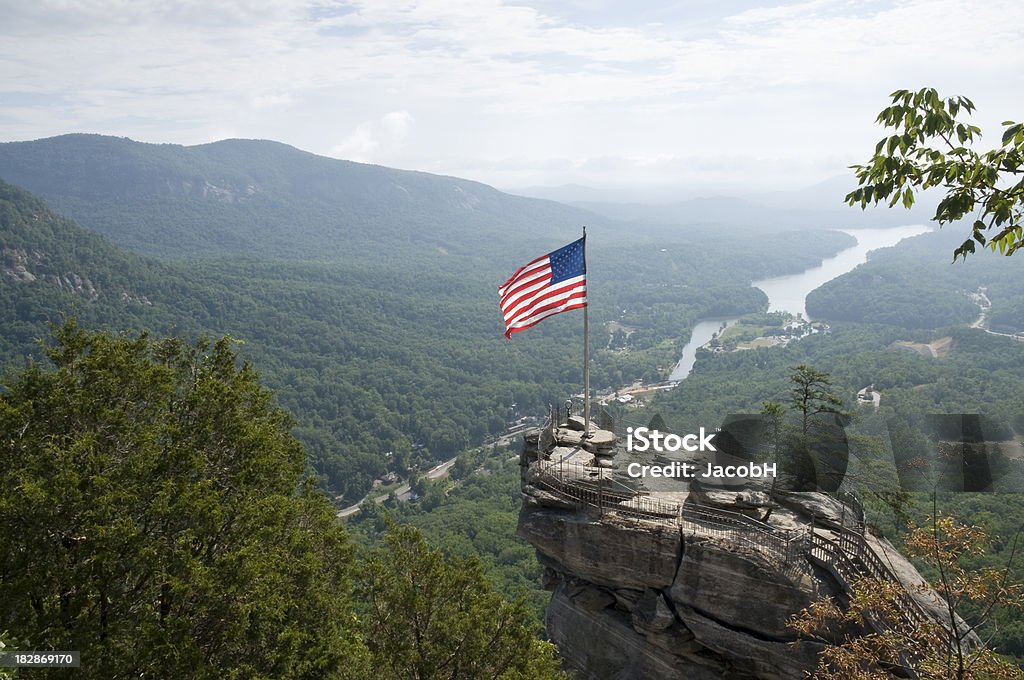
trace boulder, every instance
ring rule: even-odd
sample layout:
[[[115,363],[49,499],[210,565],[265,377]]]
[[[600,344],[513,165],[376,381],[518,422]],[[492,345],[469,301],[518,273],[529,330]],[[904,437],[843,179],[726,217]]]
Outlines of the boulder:
[[[780,504],[793,510],[818,523],[837,527],[842,525],[851,526],[857,521],[854,511],[839,500],[825,493],[819,492],[802,491],[782,492],[777,491],[773,496]]]
[[[555,431],[555,439],[560,445],[576,447],[581,446],[587,450],[593,452],[609,453],[614,449],[616,441],[614,433],[604,430],[592,429],[588,438],[584,439],[582,430],[560,428]]]

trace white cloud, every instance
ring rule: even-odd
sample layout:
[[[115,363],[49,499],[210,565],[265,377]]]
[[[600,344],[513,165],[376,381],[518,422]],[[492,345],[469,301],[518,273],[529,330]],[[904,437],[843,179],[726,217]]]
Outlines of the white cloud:
[[[404,140],[413,121],[412,115],[406,111],[394,111],[385,115],[381,121],[381,128],[390,140],[392,146],[397,146]]]
[[[767,166],[773,178],[797,182],[816,178],[778,170],[776,163],[811,173],[869,151],[879,131],[870,125],[891,89],[929,85],[977,100],[983,129],[1003,118],[1024,118],[1024,95],[1014,86],[1022,65],[1024,6],[1012,0],[808,0],[792,3],[771,2],[730,16],[698,16],[685,5],[648,3],[645,12],[666,17],[659,25],[624,21],[622,6],[600,0],[544,0],[543,10],[494,0],[355,0],[351,2],[248,0],[168,3],[155,0],[0,0],[0,100],[0,139],[21,139],[86,130],[156,141],[204,142],[225,128],[244,136],[276,139],[316,152],[454,174],[477,167],[476,179],[497,182],[511,174],[500,163],[513,158],[536,167],[535,178],[556,177],[552,162],[563,163],[558,180],[662,181],[665,168],[648,159],[727,157],[737,179],[757,179]],[[584,19],[603,12],[599,26]],[[598,169],[600,158],[620,160]]]
[[[393,111],[386,114],[377,121],[360,123],[347,139],[330,149],[330,155],[340,158],[360,162],[382,163],[400,151],[413,121],[412,115],[406,111]]]
[[[268,93],[255,94],[251,99],[253,108],[260,109],[290,106],[294,101],[291,93]]]

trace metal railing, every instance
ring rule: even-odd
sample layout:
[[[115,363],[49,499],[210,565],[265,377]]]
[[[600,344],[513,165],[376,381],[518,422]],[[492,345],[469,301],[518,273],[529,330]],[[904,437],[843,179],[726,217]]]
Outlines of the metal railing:
[[[786,565],[799,564],[807,556],[809,547],[809,531],[796,529],[792,530],[783,530],[742,514],[718,508],[704,507],[685,503],[680,506],[679,521],[683,526],[702,533],[720,536],[756,549],[773,557],[779,562]]]
[[[827,530],[835,536],[834,540],[816,531],[813,521],[807,530],[783,530],[737,512],[689,503],[672,503],[653,498],[606,475],[604,469],[575,463],[546,460],[542,457],[554,447],[554,431],[565,415],[565,408],[552,407],[537,436],[539,459],[530,463],[524,479],[582,509],[596,509],[602,516],[607,513],[630,518],[672,522],[695,533],[720,537],[754,549],[791,569],[806,573],[813,561],[827,568],[847,591],[852,593],[855,581],[864,577],[894,584],[902,622],[915,626],[933,620],[910,594],[901,581],[868,544],[864,536],[866,523],[864,508],[854,494],[840,492],[835,495],[851,512],[852,528],[844,522]]]
[[[723,509],[668,502],[649,497],[609,477],[604,476],[603,470],[579,464],[544,460],[531,465],[531,480],[533,484],[580,506],[593,508],[602,513],[612,512],[620,516],[663,521],[669,520],[696,533],[725,537],[763,552],[785,564],[797,563],[807,555],[808,537],[805,531],[779,529],[741,514]]]
[[[847,590],[852,593],[854,584],[857,580],[866,578],[895,585],[894,594],[898,601],[897,612],[903,623],[914,627],[933,620],[905,588],[903,584],[867,543],[862,535],[854,531],[843,529],[832,533],[838,534],[837,539],[833,540],[813,531],[810,535],[810,557],[817,562],[829,568]]]
[[[678,504],[668,503],[642,495],[636,490],[604,474],[602,468],[595,468],[577,463],[543,460],[531,465],[531,479],[534,484],[563,497],[600,510],[614,510],[621,514],[641,517],[664,518],[675,518],[678,514]]]

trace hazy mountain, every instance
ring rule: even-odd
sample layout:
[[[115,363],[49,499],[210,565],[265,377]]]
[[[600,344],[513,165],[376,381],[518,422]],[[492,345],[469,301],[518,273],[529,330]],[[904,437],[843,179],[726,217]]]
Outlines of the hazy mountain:
[[[579,185],[565,185],[554,187],[532,187],[519,191],[527,195],[553,199],[623,222],[641,223],[649,227],[666,226],[711,225],[768,229],[802,229],[875,227],[928,222],[934,212],[935,198],[931,196],[922,197],[912,211],[875,207],[864,211],[846,205],[843,199],[857,184],[852,174],[833,177],[808,187],[792,190],[746,193],[740,188],[729,191],[684,187],[671,191],[663,187],[653,188],[645,192],[634,190],[617,190]]]
[[[510,193],[523,196],[556,201],[567,204],[574,205],[591,202],[607,203],[665,204],[693,198],[721,193],[721,189],[716,189],[705,187],[670,187],[662,185],[650,186],[594,186],[575,183],[548,186],[536,185],[521,187],[508,187],[503,189]]]
[[[754,199],[731,196],[714,196],[697,198],[666,204],[579,202],[576,206],[615,220],[653,225],[716,225],[732,227],[755,227],[761,229],[836,229],[878,227],[927,222],[933,212],[926,209],[916,209],[912,211],[875,209],[865,211],[840,204],[837,209],[788,207],[773,207]],[[784,197],[775,197],[776,205],[785,205]],[[808,201],[808,205],[815,205],[814,201]]]
[[[310,259],[355,257],[392,261],[396,254],[435,252],[468,252],[564,231],[568,238],[582,225],[602,221],[579,209],[547,201],[508,195],[478,182],[320,157],[277,142],[235,139],[191,147],[140,143],[124,138],[76,134],[32,141],[0,144],[0,177],[44,197],[57,211],[137,252],[175,256],[205,256],[229,253]]]
[[[746,197],[750,200],[770,208],[803,209],[846,213],[848,218],[861,214],[861,209],[847,206],[844,197],[858,186],[852,170],[847,174],[834,176],[812,185],[794,190],[784,190],[751,194]],[[918,194],[914,208],[908,212],[899,203],[897,208],[873,207],[864,212],[864,220],[871,222],[877,221],[881,223],[915,221],[922,222],[930,220],[938,200],[938,194]]]

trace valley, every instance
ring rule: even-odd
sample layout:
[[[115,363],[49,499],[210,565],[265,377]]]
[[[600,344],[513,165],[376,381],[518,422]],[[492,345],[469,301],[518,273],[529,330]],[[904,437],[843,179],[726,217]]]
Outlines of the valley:
[[[328,190],[308,202],[289,193],[302,182],[304,164],[337,163],[298,156],[294,177],[286,171],[292,152],[274,145],[215,145],[190,161],[185,151],[164,150],[146,161],[151,178],[119,200],[125,210],[110,209],[108,176],[78,159],[59,173],[44,173],[47,153],[65,158],[85,142],[95,158],[128,167],[149,148],[75,137],[29,147],[0,146],[8,164],[88,231],[15,186],[3,185],[1,306],[4,323],[0,355],[8,367],[25,360],[53,321],[70,315],[88,326],[162,335],[231,337],[294,420],[292,430],[305,447],[307,469],[332,498],[356,540],[370,547],[384,539],[388,517],[417,526],[432,540],[457,554],[479,558],[504,594],[528,598],[536,621],[545,600],[535,559],[514,533],[519,478],[509,428],[580,391],[579,318],[555,317],[512,343],[502,339],[495,287],[518,263],[568,239],[581,222],[592,232],[588,261],[594,323],[609,329],[610,342],[592,353],[592,385],[614,414],[642,423],[659,414],[675,431],[717,423],[729,413],[749,412],[784,394],[787,367],[804,362],[826,366],[850,403],[865,384],[885,391],[880,411],[864,428],[900,409],[986,411],[1013,437],[1022,432],[1021,375],[990,363],[991,353],[1019,352],[1019,342],[967,330],[979,307],[963,291],[985,286],[992,320],[1011,330],[1016,309],[1008,292],[1020,276],[1002,262],[939,268],[950,242],[942,232],[918,235],[896,247],[876,252],[859,268],[850,263],[808,294],[806,311],[830,334],[792,331],[800,342],[760,342],[794,320],[769,311],[778,302],[751,283],[811,271],[850,246],[851,234],[834,231],[744,231],[742,241],[721,242],[708,226],[625,225],[573,208],[508,196],[446,178],[416,177],[421,204],[402,218],[386,194],[334,195]],[[288,240],[241,235],[252,217],[245,193],[195,189],[229,186],[196,174],[213,157],[232,187],[260,186],[259,196],[282,207],[258,227],[288,233]],[[927,345],[949,337],[935,358],[887,349],[897,343]],[[355,503],[374,496],[374,479],[397,479],[391,491],[355,512]],[[735,350],[707,356],[697,350],[723,328],[729,327],[715,342]],[[358,182],[393,182],[396,178],[376,168]],[[475,192],[480,201],[443,199],[454,188]],[[273,160],[278,184],[268,184],[260,160]],[[362,172],[357,164],[341,164],[344,185]],[[614,404],[615,393],[642,397],[642,404]],[[161,235],[138,236],[133,226],[144,222]],[[542,223],[564,224],[556,237]],[[196,231],[194,224],[221,225]]]

